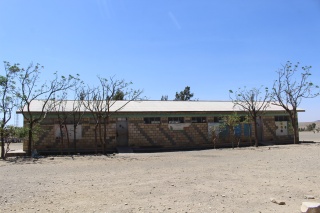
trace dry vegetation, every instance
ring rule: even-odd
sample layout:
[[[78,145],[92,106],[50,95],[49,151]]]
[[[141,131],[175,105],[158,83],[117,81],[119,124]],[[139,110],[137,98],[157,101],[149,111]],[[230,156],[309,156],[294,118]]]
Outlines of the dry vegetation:
[[[310,125],[314,123],[316,124],[315,129],[320,129],[320,121],[317,121],[313,122],[299,122],[299,128],[304,129],[306,130],[308,125]]]

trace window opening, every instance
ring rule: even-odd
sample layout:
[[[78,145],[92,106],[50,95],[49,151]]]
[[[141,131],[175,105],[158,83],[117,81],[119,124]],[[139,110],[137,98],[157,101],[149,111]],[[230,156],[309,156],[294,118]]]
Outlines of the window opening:
[[[275,121],[289,121],[289,116],[275,116]]]
[[[206,123],[207,119],[206,121],[206,117],[192,117],[192,123]]]
[[[147,124],[160,124],[161,122],[160,121],[160,117],[145,117],[144,119],[144,123]]]
[[[184,123],[184,117],[169,117],[168,119],[168,123],[171,124]]]

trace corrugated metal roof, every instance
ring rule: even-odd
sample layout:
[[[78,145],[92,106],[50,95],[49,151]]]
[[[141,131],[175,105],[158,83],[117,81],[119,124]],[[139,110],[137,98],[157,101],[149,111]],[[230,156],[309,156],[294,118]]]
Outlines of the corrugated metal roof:
[[[118,101],[112,102],[112,106],[110,109],[111,112],[117,111],[122,112],[207,112],[240,111],[244,111],[236,105],[236,108],[231,101],[155,101],[145,100],[143,101],[130,101],[132,102],[124,101]],[[43,100],[33,100],[30,107],[32,112],[41,112],[43,104]],[[267,110],[268,111],[285,111],[282,107],[271,104]],[[72,111],[75,101],[66,101],[66,107],[64,111]],[[298,109],[299,112],[304,112],[304,109]],[[85,111],[85,107],[82,105],[82,111]],[[90,103],[93,104],[93,102]]]

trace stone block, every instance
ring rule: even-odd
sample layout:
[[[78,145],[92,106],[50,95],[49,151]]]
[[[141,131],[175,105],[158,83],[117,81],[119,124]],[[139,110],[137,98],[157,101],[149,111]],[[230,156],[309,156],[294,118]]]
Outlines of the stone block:
[[[312,202],[303,202],[301,206],[301,212],[304,213],[320,213],[320,203]]]

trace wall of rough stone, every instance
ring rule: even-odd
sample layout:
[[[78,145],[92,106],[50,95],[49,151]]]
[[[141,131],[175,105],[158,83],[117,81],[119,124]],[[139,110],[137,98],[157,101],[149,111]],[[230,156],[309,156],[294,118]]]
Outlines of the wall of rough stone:
[[[34,139],[32,150],[36,148],[38,152],[47,153],[64,153],[93,152],[97,152],[101,153],[104,149],[103,144],[99,139],[99,130],[98,133],[98,139],[97,144],[95,138],[95,123],[94,119],[90,118],[83,118],[81,124],[82,134],[81,138],[77,138],[75,143],[73,139],[69,139],[69,143],[67,137],[63,137],[63,140],[55,135],[55,124],[59,123],[57,119],[49,118],[45,118],[41,124],[41,127],[39,132]],[[107,150],[111,150],[115,149],[116,145],[116,134],[115,119],[111,118],[107,127],[107,137],[105,149]],[[28,144],[26,140],[25,140],[23,145],[23,149],[26,150],[28,149]],[[102,124],[101,128],[101,132],[102,136],[104,135],[103,131],[104,127]],[[72,121],[67,121],[67,124],[72,124]]]
[[[159,148],[181,148],[210,147],[210,143],[208,139],[208,130],[207,123],[190,123],[190,126],[185,127],[181,130],[173,130],[169,128],[168,119],[167,117],[161,117],[161,124],[145,124],[143,118],[129,118],[129,146],[136,148],[152,148],[150,147]],[[185,116],[185,121],[187,122],[189,118]]]
[[[207,123],[191,123],[192,118],[184,116],[185,123],[178,129],[173,128],[168,122],[168,117],[161,117],[160,124],[145,124],[143,115],[140,114],[136,117],[128,117],[128,145],[135,149],[155,148],[172,149],[195,148],[214,148],[213,138],[208,135],[208,123],[214,122],[214,116],[207,116]],[[104,149],[104,144],[99,141],[99,135],[97,144],[95,138],[95,120],[92,118],[85,118],[81,121],[82,137],[77,139],[76,144],[71,139],[69,143],[65,136],[63,141],[55,135],[54,125],[59,123],[56,118],[46,118],[41,124],[41,130],[35,138],[33,149],[37,149],[39,153],[52,152],[59,153],[61,152],[66,153],[70,152],[74,153],[83,152],[97,152],[101,153]],[[232,140],[235,146],[249,146],[254,144],[254,128],[251,124],[251,138],[245,131],[246,124],[242,123],[240,126],[241,136],[234,138],[232,133],[229,130],[229,134],[221,136],[215,142],[215,147],[232,147]],[[275,121],[273,116],[264,116],[262,119],[262,135],[263,141],[272,141],[279,144],[292,142],[292,129],[289,128],[289,136],[277,136],[275,133],[276,128]],[[110,151],[114,151],[117,146],[116,118],[111,118],[107,128],[107,134],[105,150]],[[27,151],[27,141],[25,141],[23,148]],[[67,123],[72,125],[72,121],[68,120]],[[102,137],[103,135],[103,124],[102,126]]]
[[[266,141],[272,141],[276,144],[284,144],[293,143],[293,130],[291,126],[290,122],[288,122],[288,133],[286,136],[282,136],[276,135],[276,130],[277,128],[275,122],[274,117],[270,116],[266,116],[264,117],[263,118],[263,140]]]

